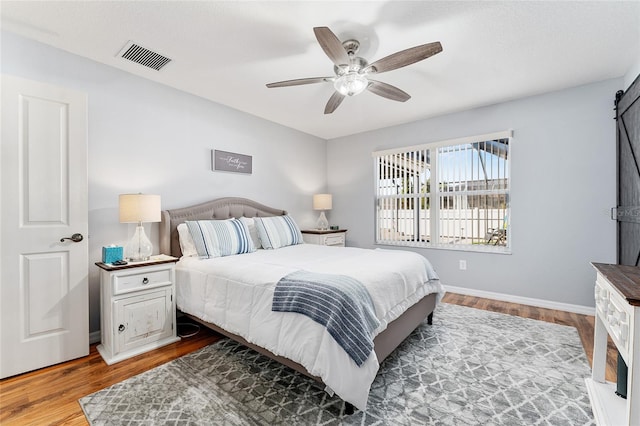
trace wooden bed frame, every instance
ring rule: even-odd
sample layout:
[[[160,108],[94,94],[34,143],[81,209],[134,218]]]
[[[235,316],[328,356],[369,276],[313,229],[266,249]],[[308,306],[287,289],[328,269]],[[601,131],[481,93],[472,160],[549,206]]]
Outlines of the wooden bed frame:
[[[261,217],[283,215],[287,214],[285,210],[274,209],[245,198],[227,197],[184,208],[162,211],[160,229],[160,252],[178,257],[182,255],[178,237],[177,226],[187,220],[220,220],[243,217]],[[405,311],[400,317],[389,323],[386,329],[374,338],[374,350],[380,363],[426,319],[431,324],[436,302],[436,294],[429,294]],[[246,346],[317,381],[322,382],[320,378],[311,374],[301,365],[289,359],[276,355],[265,349],[248,342],[242,337],[227,331],[217,326],[185,313],[184,315],[205,326]],[[345,414],[353,414],[353,405],[346,403]]]

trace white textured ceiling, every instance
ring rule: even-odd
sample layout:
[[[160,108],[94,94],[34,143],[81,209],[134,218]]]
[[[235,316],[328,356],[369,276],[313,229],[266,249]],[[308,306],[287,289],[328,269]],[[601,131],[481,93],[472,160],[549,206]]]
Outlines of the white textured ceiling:
[[[115,2],[1,1],[2,29],[21,35],[325,139],[329,139],[592,82],[623,76],[640,56],[640,2],[526,2],[378,1],[356,2],[273,2],[226,2],[140,1]],[[397,86],[413,96],[405,103],[394,102],[367,92],[345,100],[331,116],[322,114],[326,103],[333,92],[331,83],[268,89],[266,83],[290,79],[333,75],[333,66],[316,41],[312,27],[329,26],[340,39],[357,38],[362,44],[360,55],[370,62],[400,50],[433,41],[441,41],[443,52],[421,62],[376,76],[378,80]],[[158,73],[115,56],[129,40],[172,58],[172,62]]]

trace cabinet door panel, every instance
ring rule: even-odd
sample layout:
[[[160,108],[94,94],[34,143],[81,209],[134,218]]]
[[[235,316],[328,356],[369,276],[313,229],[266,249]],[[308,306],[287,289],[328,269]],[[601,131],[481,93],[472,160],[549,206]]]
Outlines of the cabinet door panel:
[[[155,292],[114,301],[114,307],[115,319],[114,324],[116,337],[115,342],[115,352],[119,353],[172,335],[171,307],[171,289],[166,289]]]

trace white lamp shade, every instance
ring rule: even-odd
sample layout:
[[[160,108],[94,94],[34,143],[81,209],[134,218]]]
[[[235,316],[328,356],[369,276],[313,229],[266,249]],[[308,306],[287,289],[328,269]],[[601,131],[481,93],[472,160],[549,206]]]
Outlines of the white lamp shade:
[[[313,210],[332,210],[332,194],[314,194],[313,197]]]
[[[139,194],[121,194],[119,197],[119,218],[121,223],[132,223],[157,222],[161,222],[161,200],[159,195]]]

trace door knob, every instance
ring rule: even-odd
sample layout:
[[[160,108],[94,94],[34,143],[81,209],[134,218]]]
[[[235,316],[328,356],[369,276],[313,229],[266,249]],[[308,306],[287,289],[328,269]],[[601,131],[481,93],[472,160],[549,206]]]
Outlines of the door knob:
[[[64,242],[66,240],[70,240],[73,242],[79,242],[83,240],[83,235],[79,233],[75,233],[70,237],[65,237],[60,239],[60,242]]]

